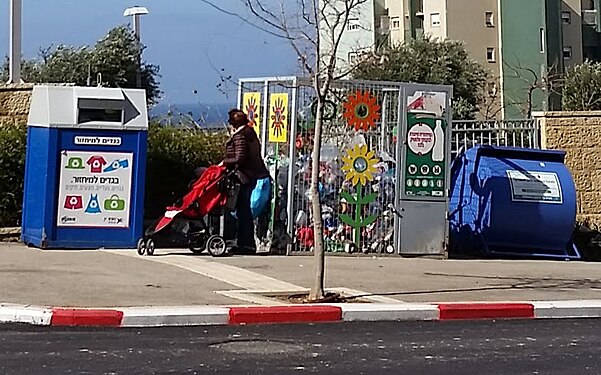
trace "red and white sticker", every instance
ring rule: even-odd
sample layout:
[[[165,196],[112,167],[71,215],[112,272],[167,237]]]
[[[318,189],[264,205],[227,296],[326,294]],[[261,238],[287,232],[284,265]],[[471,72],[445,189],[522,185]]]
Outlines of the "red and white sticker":
[[[433,130],[427,125],[422,123],[418,123],[411,128],[408,133],[408,145],[410,150],[415,154],[420,155],[424,155],[430,153],[434,145],[435,138]]]

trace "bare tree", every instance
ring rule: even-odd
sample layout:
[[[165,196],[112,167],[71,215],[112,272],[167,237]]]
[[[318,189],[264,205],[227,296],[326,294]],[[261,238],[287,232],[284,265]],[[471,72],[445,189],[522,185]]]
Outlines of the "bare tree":
[[[324,298],[325,262],[322,210],[318,188],[319,182],[320,161],[325,107],[326,99],[331,91],[333,82],[346,76],[352,71],[352,67],[340,65],[338,54],[344,35],[351,20],[360,17],[360,9],[363,4],[368,4],[369,0],[240,0],[250,12],[250,16],[230,12],[217,5],[215,0],[200,0],[223,12],[237,17],[269,34],[286,40],[295,52],[302,69],[311,80],[315,93],[316,108],[315,112],[314,141],[312,155],[310,192],[312,196],[312,212],[315,241],[314,251],[315,261],[315,278],[308,299],[315,301]]]
[[[496,120],[505,107],[501,99],[501,93],[502,91],[499,86],[500,81],[498,77],[489,77],[484,86],[480,95],[482,96],[482,101],[479,107],[479,114],[483,120]]]
[[[519,106],[523,115],[527,118],[531,118],[532,113],[535,105],[534,100],[534,95],[536,91],[540,90],[547,95],[547,100],[553,94],[561,94],[561,84],[563,76],[559,70],[558,66],[554,65],[545,69],[545,71],[538,72],[531,68],[523,66],[517,58],[516,65],[504,63],[505,67],[513,73],[509,77],[516,79],[522,82],[527,96],[517,95],[521,98],[518,100],[509,98],[510,103],[506,103],[506,106],[511,104]]]

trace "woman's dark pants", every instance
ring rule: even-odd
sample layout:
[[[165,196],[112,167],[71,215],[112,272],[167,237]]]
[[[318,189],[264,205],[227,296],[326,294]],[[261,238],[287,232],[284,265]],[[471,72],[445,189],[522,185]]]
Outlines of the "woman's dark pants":
[[[250,198],[256,184],[255,182],[245,185],[241,185],[236,203],[236,215],[238,220],[237,227],[238,236],[237,240],[238,252],[253,252],[256,247],[254,237],[254,224],[250,204]]]

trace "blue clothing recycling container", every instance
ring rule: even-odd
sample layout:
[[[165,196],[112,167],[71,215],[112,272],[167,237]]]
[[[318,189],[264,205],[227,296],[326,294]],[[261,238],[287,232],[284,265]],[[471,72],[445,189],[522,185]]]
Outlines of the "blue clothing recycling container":
[[[451,169],[450,228],[450,253],[458,254],[479,252],[485,255],[504,255],[513,256],[579,258],[578,252],[572,241],[576,215],[576,195],[574,182],[569,170],[564,164],[565,152],[561,151],[485,146],[476,146],[459,155],[454,161]]]
[[[28,122],[26,162],[22,222],[22,241],[31,246],[42,248],[86,249],[103,248],[134,248],[138,239],[142,234],[148,119],[145,90],[104,88],[45,86],[35,86],[33,92]]]

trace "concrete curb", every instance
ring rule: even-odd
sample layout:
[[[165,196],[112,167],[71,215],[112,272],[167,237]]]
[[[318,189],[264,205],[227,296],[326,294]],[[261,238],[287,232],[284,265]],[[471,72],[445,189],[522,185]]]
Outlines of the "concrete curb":
[[[502,302],[426,303],[370,304],[350,303],[346,304],[253,306],[235,306],[139,307],[96,309],[74,308],[54,308],[4,304],[0,304],[0,323],[19,323],[44,326],[147,327],[262,324],[370,321],[405,321],[499,319],[550,319],[573,318],[601,318],[601,300],[574,300],[568,301]]]
[[[0,323],[19,323],[35,325],[50,325],[53,314],[52,309],[48,308],[23,305],[4,304],[0,304]]]

